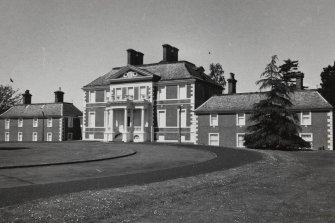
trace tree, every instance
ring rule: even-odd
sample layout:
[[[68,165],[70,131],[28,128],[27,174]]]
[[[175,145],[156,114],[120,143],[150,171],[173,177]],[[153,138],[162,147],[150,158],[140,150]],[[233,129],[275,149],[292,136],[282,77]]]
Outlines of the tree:
[[[329,65],[328,67],[323,68],[323,70],[321,73],[321,82],[322,80],[320,92],[329,102],[331,104],[334,106],[335,106],[335,61],[333,66]]]
[[[9,108],[18,103],[21,101],[21,96],[22,95],[18,94],[18,90],[14,90],[10,85],[3,86],[5,85],[0,85],[0,114],[1,114],[9,109]]]
[[[292,80],[298,76],[303,76],[304,74],[300,71],[298,69],[298,60],[293,61],[290,59],[287,60],[284,60],[284,65],[283,63],[280,67],[279,65],[279,73],[281,74],[283,79],[292,89],[296,88],[296,81],[294,80]]]
[[[292,105],[289,94],[292,92],[292,88],[289,86],[288,82],[284,80],[283,76],[276,64],[277,60],[277,56],[272,56],[271,62],[266,66],[265,70],[261,75],[261,79],[255,83],[260,86],[260,90],[271,89],[263,94],[265,94],[266,98],[254,104],[254,111],[249,120],[255,123],[247,128],[248,132],[245,137],[245,146],[250,148],[265,149],[272,149],[289,150],[310,147],[310,144],[301,138],[298,133],[300,127],[298,124],[299,121],[296,113],[289,109]]]
[[[213,64],[215,63],[211,63],[209,67],[210,71],[209,77],[214,81],[220,85],[224,88],[226,84],[226,81],[224,77],[224,71],[221,64],[219,63]]]

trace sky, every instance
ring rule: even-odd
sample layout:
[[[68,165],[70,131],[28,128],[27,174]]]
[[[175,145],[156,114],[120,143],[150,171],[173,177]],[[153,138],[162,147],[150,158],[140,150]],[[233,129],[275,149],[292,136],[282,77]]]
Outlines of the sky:
[[[72,102],[81,110],[83,105],[83,92],[81,88],[98,77],[108,72],[114,67],[127,65],[126,50],[131,48],[144,53],[144,63],[154,63],[162,60],[162,44],[169,44],[179,49],[179,60],[187,60],[199,66],[203,66],[208,74],[209,63],[219,63],[223,66],[226,80],[231,72],[235,73],[237,81],[237,92],[259,91],[255,84],[274,54],[279,58],[278,65],[288,58],[299,61],[300,70],[305,73],[304,84],[315,89],[320,83],[320,74],[323,68],[335,62],[335,33],[334,0],[178,0],[129,0],[125,1],[105,0],[0,0],[0,84],[10,84],[21,92],[29,89],[32,95],[32,103],[54,102],[54,92],[60,88],[65,92],[65,101]],[[10,83],[11,77],[15,83]]]

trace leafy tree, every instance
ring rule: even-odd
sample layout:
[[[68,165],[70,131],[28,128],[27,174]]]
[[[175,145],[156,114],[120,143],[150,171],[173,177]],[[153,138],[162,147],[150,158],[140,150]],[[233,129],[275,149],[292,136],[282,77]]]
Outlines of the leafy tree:
[[[322,80],[320,92],[334,107],[335,105],[335,61],[333,66],[329,65],[328,67],[323,68],[323,70],[321,73],[321,82]]]
[[[297,61],[293,61],[290,59],[286,60],[284,60],[284,65],[283,63],[280,67],[279,65],[279,73],[283,75],[282,76],[283,80],[287,82],[289,86],[293,89],[296,87],[295,84],[295,80],[292,80],[296,77],[301,75],[305,75],[300,71],[298,69],[298,63],[300,63],[296,60]]]
[[[18,94],[18,90],[14,90],[10,85],[3,86],[5,85],[0,85],[0,114],[1,114],[9,109],[9,108],[18,103],[21,101],[21,96],[22,95]]]
[[[209,67],[210,71],[210,75],[209,73],[210,78],[220,85],[224,88],[226,84],[226,81],[224,77],[224,71],[221,64],[219,63],[213,64],[215,63],[211,63]]]
[[[262,79],[256,82],[260,86],[260,90],[271,89],[263,94],[265,94],[266,98],[254,104],[254,111],[249,120],[255,123],[247,128],[248,132],[245,137],[245,145],[250,148],[265,149],[275,149],[288,150],[297,149],[303,147],[310,147],[309,143],[303,140],[298,133],[300,127],[298,124],[298,118],[296,113],[289,109],[292,105],[289,94],[292,90],[288,83],[284,80],[279,68],[276,64],[277,60],[277,56],[272,56],[271,62],[266,67],[261,76]]]

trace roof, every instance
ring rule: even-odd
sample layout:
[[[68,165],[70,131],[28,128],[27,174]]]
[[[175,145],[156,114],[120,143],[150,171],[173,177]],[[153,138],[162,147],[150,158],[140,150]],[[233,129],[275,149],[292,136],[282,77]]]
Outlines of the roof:
[[[225,113],[240,111],[253,111],[253,105],[266,97],[266,92],[253,92],[251,93],[240,93],[228,95],[213,96],[194,111],[198,114],[201,113],[220,112]],[[295,91],[290,94],[292,105],[291,109],[296,110],[319,110],[328,109],[328,110],[333,108],[320,94],[317,90],[303,90],[299,91]]]
[[[120,71],[125,70],[130,70],[128,68],[143,72],[148,74],[156,75],[160,77],[160,81],[178,80],[187,79],[196,79],[208,82],[209,83],[218,85],[213,81],[204,73],[202,69],[200,69],[193,64],[189,62],[185,61],[179,61],[177,62],[165,62],[150,64],[139,65],[135,66],[129,65],[122,67],[113,68],[113,70],[89,83],[84,87],[104,86],[110,84],[112,79],[117,77],[120,73]]]
[[[43,117],[42,111],[44,112],[44,116],[51,117],[71,116],[82,116],[82,112],[71,103],[37,103],[35,104],[22,104],[16,105],[12,107],[8,110],[2,114],[1,113],[0,118],[20,118],[39,117]]]

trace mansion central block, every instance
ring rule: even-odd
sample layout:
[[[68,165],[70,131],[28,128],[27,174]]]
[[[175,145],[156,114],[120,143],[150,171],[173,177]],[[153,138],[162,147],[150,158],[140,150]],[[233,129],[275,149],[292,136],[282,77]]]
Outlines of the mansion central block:
[[[197,143],[197,117],[193,111],[212,96],[222,93],[222,87],[214,82],[204,73],[204,69],[186,61],[178,61],[178,49],[165,43],[163,46],[163,57],[160,62],[148,64],[143,64],[143,53],[130,49],[127,50],[127,65],[120,67],[116,67],[106,74],[100,77],[83,87],[84,93],[83,136],[83,140],[90,140],[136,142],[156,141],[161,142],[177,142],[177,141],[193,143]]]

